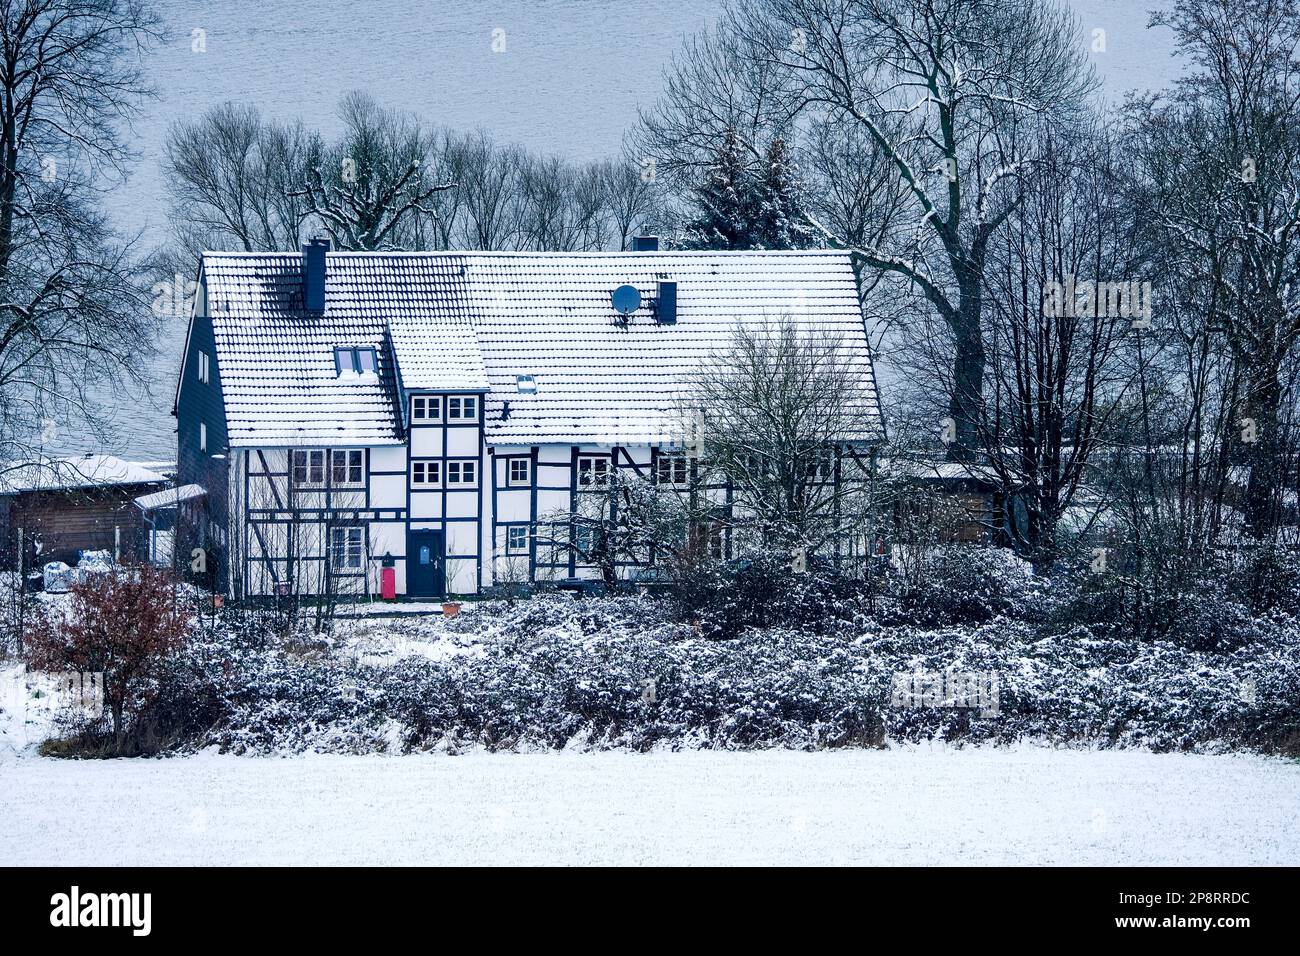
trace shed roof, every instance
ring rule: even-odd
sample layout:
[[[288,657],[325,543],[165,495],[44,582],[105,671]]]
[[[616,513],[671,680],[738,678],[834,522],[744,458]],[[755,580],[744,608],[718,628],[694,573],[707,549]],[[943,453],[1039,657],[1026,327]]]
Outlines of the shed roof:
[[[126,461],[111,455],[86,454],[81,456],[54,458],[42,458],[19,462],[6,466],[0,463],[0,494],[11,494],[34,491],[58,491],[97,487],[141,484],[166,483],[166,477],[140,463]]]
[[[206,495],[206,489],[200,484],[186,484],[139,496],[134,499],[134,504],[143,511],[150,511],[176,507],[179,503],[196,499]]]

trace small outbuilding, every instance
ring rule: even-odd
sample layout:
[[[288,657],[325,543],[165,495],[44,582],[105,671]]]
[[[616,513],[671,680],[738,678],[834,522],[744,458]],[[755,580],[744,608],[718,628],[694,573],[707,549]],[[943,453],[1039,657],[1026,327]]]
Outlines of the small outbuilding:
[[[56,560],[75,566],[82,551],[109,551],[120,561],[147,559],[147,524],[135,498],[167,488],[172,464],[129,462],[113,456],[88,454],[76,457],[40,459],[0,465],[0,541],[4,542],[0,568],[28,570]]]

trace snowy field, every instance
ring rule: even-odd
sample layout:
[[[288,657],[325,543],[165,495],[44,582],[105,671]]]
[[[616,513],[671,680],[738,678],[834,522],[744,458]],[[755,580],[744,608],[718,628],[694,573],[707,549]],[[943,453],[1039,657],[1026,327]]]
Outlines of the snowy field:
[[[65,761],[22,756],[0,762],[0,859],[7,864],[109,865],[120,864],[946,864],[1225,865],[1300,864],[1300,763],[1254,757],[1162,755],[1130,751],[1063,751],[1028,747],[951,749],[937,746],[883,751],[497,754],[252,759],[211,755],[167,760]]]

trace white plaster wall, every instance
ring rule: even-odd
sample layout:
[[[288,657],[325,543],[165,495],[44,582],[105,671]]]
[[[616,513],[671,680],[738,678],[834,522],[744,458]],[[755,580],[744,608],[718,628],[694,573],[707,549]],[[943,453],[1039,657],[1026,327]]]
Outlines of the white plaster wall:
[[[372,475],[370,479],[371,489],[371,508],[406,508],[406,475]]]
[[[412,520],[421,519],[438,518],[442,517],[442,492],[412,492],[410,514]]]
[[[438,427],[416,427],[411,430],[411,457],[440,457],[443,451],[442,428]]]
[[[476,428],[465,428],[451,428],[447,430],[447,456],[452,457],[478,457],[480,452],[480,431]]]

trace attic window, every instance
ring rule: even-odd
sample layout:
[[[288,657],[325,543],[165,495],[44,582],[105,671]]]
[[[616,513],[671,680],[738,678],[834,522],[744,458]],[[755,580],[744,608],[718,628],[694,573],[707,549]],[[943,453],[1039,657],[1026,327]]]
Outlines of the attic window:
[[[335,349],[335,354],[337,373],[340,377],[349,376],[372,376],[376,373],[377,363],[376,349],[372,347],[341,347]]]
[[[537,384],[534,375],[517,375],[517,392],[523,394],[536,394],[537,390]]]

